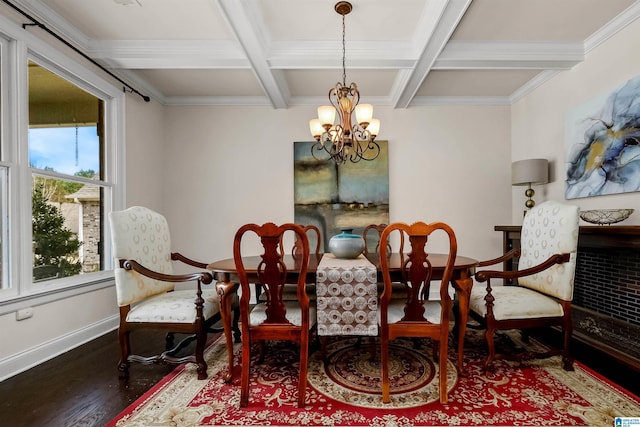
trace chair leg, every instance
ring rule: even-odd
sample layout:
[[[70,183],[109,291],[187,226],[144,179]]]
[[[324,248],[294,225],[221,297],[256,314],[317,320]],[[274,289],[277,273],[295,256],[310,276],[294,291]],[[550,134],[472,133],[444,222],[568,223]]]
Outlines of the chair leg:
[[[201,331],[196,333],[196,344],[195,355],[197,367],[198,380],[203,380],[207,378],[207,365],[204,359],[204,355],[203,355],[205,347],[207,335],[206,331]]]
[[[570,354],[569,348],[572,331],[572,325],[564,325],[563,330],[563,349],[562,353],[563,369],[567,371],[574,371],[573,363],[574,361],[573,357]]]
[[[249,384],[250,365],[251,353],[251,343],[248,336],[243,336],[242,343],[242,353],[241,376],[241,386],[240,407],[244,407],[248,406]]]
[[[307,380],[308,364],[308,358],[309,348],[307,339],[302,339],[300,343],[300,362],[299,373],[298,396],[298,400],[297,404],[298,408],[305,408],[305,400]]]
[[[389,369],[388,365],[389,361],[388,350],[388,340],[385,336],[381,336],[381,366],[382,388],[382,399],[383,403],[389,403],[390,401]]]
[[[130,353],[130,344],[129,333],[128,331],[124,331],[120,327],[118,334],[121,353],[121,357],[118,366],[118,370],[120,373],[119,377],[125,380],[129,378],[129,364],[128,357]]]
[[[484,370],[488,370],[495,357],[494,329],[488,327],[485,331],[485,339],[487,346],[488,350],[488,354],[486,359],[484,363]]]
[[[173,349],[174,343],[174,333],[172,332],[168,332],[165,338],[165,350],[167,350],[168,351]]]
[[[447,387],[447,367],[448,362],[447,353],[447,346],[438,341],[439,353],[438,364],[439,362],[439,380],[440,402],[442,404],[447,404],[448,400]]]
[[[237,299],[237,294],[236,297],[235,305],[232,305],[233,316],[232,325],[234,340],[235,343],[240,343],[241,341],[241,332],[239,327],[240,311]]]

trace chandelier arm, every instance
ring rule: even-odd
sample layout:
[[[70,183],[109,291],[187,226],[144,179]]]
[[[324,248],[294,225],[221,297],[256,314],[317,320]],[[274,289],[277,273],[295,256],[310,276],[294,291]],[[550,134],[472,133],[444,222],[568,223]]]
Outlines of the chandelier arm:
[[[349,156],[349,160],[353,163],[356,163],[361,160],[370,161],[375,160],[379,156],[380,152],[380,147],[378,143],[374,141],[369,141],[364,149],[360,145],[358,150],[354,150],[352,154]]]

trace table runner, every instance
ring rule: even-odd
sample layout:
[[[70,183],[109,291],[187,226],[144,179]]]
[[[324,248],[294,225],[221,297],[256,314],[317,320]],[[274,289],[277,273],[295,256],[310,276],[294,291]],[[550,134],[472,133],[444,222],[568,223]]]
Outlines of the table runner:
[[[377,269],[363,254],[355,259],[338,259],[330,253],[325,253],[318,265],[316,279],[317,331],[319,336],[342,335],[359,335],[374,336],[378,335],[377,318]]]

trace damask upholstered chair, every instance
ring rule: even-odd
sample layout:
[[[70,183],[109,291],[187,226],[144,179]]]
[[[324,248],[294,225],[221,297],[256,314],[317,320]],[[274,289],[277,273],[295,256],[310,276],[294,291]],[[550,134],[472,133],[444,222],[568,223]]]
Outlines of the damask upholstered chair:
[[[211,273],[204,271],[188,274],[173,275],[172,262],[179,261],[203,271],[207,265],[190,259],[178,253],[171,253],[171,237],[166,219],[158,213],[144,207],[135,206],[125,210],[110,213],[111,233],[115,263],[115,275],[117,303],[120,309],[119,339],[121,354],[118,368],[123,378],[128,378],[130,362],[170,364],[193,363],[197,365],[198,379],[207,379],[207,365],[203,356],[208,329],[220,319],[218,296],[213,286],[203,289],[203,284],[210,284],[213,280]],[[130,336],[132,332],[141,329],[167,331],[167,350],[158,355],[146,356],[131,354]],[[195,337],[195,354],[178,357],[179,352]],[[183,290],[174,290],[175,283],[191,282],[196,284],[195,289]],[[188,334],[186,338],[173,347],[173,333]]]
[[[398,287],[391,280],[389,268],[388,245],[380,245],[380,264],[384,282],[384,291],[380,297],[379,310],[381,353],[382,399],[384,403],[390,403],[389,359],[388,361],[389,341],[399,337],[429,337],[436,343],[439,366],[439,388],[440,402],[444,404],[448,402],[447,383],[447,358],[450,314],[452,310],[452,301],[449,289],[457,252],[457,241],[454,231],[446,224],[438,222],[429,224],[417,222],[410,225],[403,223],[393,223],[386,227],[381,235],[381,241],[386,242],[392,232],[404,233],[411,247],[402,264],[402,298],[397,298],[392,295]],[[431,236],[435,238],[442,236],[447,243],[447,259],[445,269],[441,278],[435,278],[428,249],[428,241]],[[439,291],[439,299],[429,300],[431,284],[437,284]]]
[[[577,206],[550,201],[536,206],[526,213],[521,232],[521,249],[513,250],[501,257],[480,263],[481,268],[519,257],[516,271],[483,270],[476,273],[477,282],[472,289],[470,301],[470,314],[481,322],[486,329],[485,335],[488,349],[488,355],[483,366],[488,369],[494,359],[503,358],[522,360],[532,358],[542,358],[561,353],[565,370],[573,370],[573,359],[570,355],[569,346],[572,331],[571,308],[573,293],[579,226],[579,210]],[[521,329],[526,336],[526,329],[559,325],[563,331],[563,351],[553,350],[544,353],[496,354],[494,342],[494,331],[502,329]],[[513,285],[493,284],[492,279],[513,280]],[[479,285],[486,282],[486,286]]]
[[[237,231],[234,240],[234,257],[241,288],[240,308],[241,312],[242,352],[240,407],[244,407],[248,405],[252,344],[272,340],[285,340],[300,343],[300,357],[298,391],[298,407],[304,407],[308,368],[309,336],[312,328],[316,322],[316,313],[315,304],[311,304],[306,291],[306,278],[309,260],[309,247],[307,235],[301,226],[290,223],[278,226],[272,223],[266,223],[262,225],[246,224]],[[250,242],[255,238],[259,239],[263,249],[255,280],[262,288],[265,299],[254,305],[250,301],[251,289],[248,274],[243,261],[242,254],[243,242]],[[285,232],[293,232],[301,243],[299,256],[288,267],[284,260],[280,242]],[[297,300],[283,301],[283,287],[288,283],[288,277],[294,270],[298,273],[296,282]]]

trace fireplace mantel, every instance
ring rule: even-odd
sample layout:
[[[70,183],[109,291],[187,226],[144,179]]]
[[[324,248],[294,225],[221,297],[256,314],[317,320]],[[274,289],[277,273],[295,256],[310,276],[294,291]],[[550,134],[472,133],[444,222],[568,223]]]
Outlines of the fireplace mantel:
[[[631,248],[640,250],[640,226],[579,226],[579,236],[578,247],[603,248]],[[520,240],[520,236],[521,226],[495,226],[494,230],[503,232],[504,236],[505,249],[510,249],[514,246],[508,246],[514,240]]]

